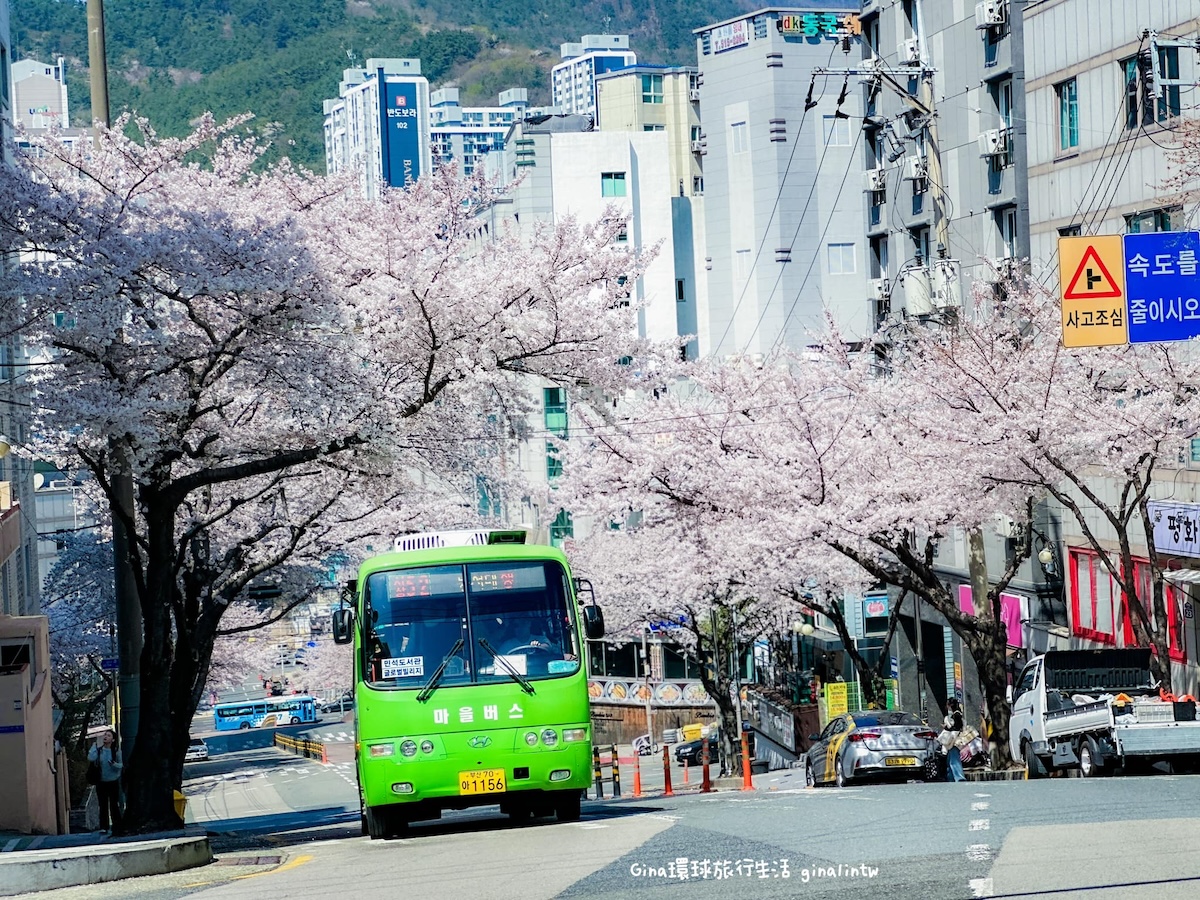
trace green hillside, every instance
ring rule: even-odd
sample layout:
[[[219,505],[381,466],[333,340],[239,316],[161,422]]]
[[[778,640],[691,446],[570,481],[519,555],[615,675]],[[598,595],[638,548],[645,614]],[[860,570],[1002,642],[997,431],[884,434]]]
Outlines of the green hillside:
[[[694,65],[695,53],[691,29],[760,6],[746,0],[650,0],[636,5],[628,0],[481,0],[469,5],[458,0],[105,0],[110,103],[113,115],[132,108],[149,117],[160,134],[181,134],[200,113],[210,110],[222,117],[251,110],[261,127],[273,123],[276,146],[301,164],[323,171],[322,101],[336,96],[342,70],[372,57],[417,57],[434,88],[450,81],[461,85],[464,103],[486,104],[507,87],[527,87],[533,104],[548,102],[548,68],[558,61],[558,45],[587,33],[629,33],[633,48],[644,61]],[[67,59],[73,125],[86,125],[91,119],[87,63],[86,3],[81,0],[10,0],[14,58]]]

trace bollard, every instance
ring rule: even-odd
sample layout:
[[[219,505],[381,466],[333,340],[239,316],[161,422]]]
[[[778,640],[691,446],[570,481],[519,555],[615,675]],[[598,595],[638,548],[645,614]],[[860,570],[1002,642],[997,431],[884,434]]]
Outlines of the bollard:
[[[600,800],[604,799],[603,786],[603,778],[600,757],[600,748],[593,745],[594,778],[596,794],[596,799]]]
[[[684,766],[683,773],[683,784],[689,784],[689,761],[685,758],[683,762]]]
[[[702,737],[703,742],[701,748],[702,774],[702,781],[701,792],[705,793],[713,791],[710,773],[710,748],[707,736]]]
[[[664,796],[673,796],[670,767],[669,748],[664,745],[663,752],[664,778]]]
[[[633,798],[641,798],[640,760],[640,756],[635,749],[635,754],[634,758],[635,764],[635,768],[633,784]]]
[[[743,780],[742,791],[753,791],[752,772],[749,751],[749,747],[748,734],[744,731],[741,736],[741,749]]]
[[[611,764],[613,788],[612,798],[618,798],[622,797],[621,783],[620,779],[618,750],[617,745],[611,745]]]

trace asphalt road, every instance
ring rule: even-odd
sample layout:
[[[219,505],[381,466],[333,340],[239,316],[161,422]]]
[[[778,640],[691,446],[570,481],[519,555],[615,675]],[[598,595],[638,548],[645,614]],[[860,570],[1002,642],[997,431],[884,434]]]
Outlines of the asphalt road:
[[[562,824],[548,820],[516,825],[489,809],[447,813],[441,821],[415,824],[408,839],[373,842],[360,836],[352,772],[263,749],[189,765],[189,809],[213,831],[218,863],[189,873],[38,894],[40,900],[104,900],[111,898],[233,900],[295,896],[324,897],[354,892],[355,896],[443,898],[682,898],[915,898],[1027,897],[1054,900],[1149,898],[1160,900],[1200,896],[1200,815],[1200,776],[1169,776],[804,789],[800,772],[756,776],[757,790],[585,802],[582,822]]]

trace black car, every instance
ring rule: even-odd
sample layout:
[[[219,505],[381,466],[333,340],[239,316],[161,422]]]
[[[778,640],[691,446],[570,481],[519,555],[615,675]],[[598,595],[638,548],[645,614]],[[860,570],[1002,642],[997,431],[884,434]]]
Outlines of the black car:
[[[719,765],[719,736],[714,734],[706,738],[702,738],[679,744],[675,747],[675,754],[676,762],[681,765],[686,761],[690,766],[696,766],[702,763],[702,750],[705,739],[709,745],[709,760],[711,765]]]

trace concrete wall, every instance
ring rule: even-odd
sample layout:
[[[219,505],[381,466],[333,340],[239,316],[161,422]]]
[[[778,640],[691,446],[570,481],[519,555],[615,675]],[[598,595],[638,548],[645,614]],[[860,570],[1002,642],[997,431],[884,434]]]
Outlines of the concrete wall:
[[[48,620],[41,616],[0,616],[0,646],[12,647],[24,644],[30,649],[29,663],[0,670],[0,771],[5,774],[0,780],[0,828],[26,833],[58,833],[60,818],[56,794],[55,759],[48,664],[49,660]]]

